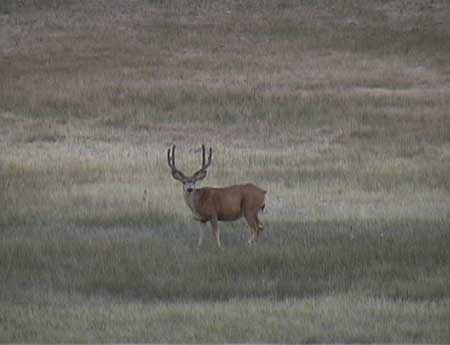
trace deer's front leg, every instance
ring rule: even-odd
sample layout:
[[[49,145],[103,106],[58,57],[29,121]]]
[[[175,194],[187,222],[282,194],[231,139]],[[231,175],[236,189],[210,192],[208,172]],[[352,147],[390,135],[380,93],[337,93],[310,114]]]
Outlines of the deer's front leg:
[[[218,222],[217,218],[212,218],[210,222],[212,227],[213,233],[216,239],[218,247],[220,248],[221,246],[220,235],[220,231],[218,226]]]

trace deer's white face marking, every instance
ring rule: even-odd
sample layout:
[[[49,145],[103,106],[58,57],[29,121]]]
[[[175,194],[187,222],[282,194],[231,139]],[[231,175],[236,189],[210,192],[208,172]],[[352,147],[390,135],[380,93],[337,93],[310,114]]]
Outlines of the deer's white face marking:
[[[188,193],[190,193],[196,189],[196,181],[185,181],[187,182],[183,182],[183,190]]]

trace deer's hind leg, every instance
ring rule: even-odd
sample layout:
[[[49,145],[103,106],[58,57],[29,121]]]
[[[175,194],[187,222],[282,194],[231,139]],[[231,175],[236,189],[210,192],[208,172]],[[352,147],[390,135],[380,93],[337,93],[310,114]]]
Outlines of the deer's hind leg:
[[[248,213],[244,215],[246,221],[250,229],[250,237],[247,244],[251,244],[257,240],[259,236],[259,232],[262,231],[262,226],[260,222],[257,217],[257,211],[255,212]]]
[[[257,227],[257,236],[259,236],[259,235],[263,230],[263,226],[258,217],[258,214],[256,214],[255,219],[256,217]]]

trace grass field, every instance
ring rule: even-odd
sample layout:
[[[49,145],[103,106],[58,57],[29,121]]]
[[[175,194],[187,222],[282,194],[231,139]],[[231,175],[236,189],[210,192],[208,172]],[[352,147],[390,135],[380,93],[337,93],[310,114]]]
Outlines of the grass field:
[[[445,0],[225,1],[85,1],[57,0],[19,1],[5,0],[0,3],[0,289],[0,342],[51,343],[61,342],[250,343],[450,343],[450,35],[450,5]],[[221,223],[223,250],[218,250],[209,232],[200,250],[196,247],[199,228],[183,201],[181,185],[171,177],[166,158],[167,147],[177,144],[177,167],[187,172],[199,169],[200,158],[197,150],[202,143],[213,148],[213,161],[203,185],[220,186],[252,181],[268,191],[266,209],[260,217],[266,229],[259,243],[246,247],[246,222]]]

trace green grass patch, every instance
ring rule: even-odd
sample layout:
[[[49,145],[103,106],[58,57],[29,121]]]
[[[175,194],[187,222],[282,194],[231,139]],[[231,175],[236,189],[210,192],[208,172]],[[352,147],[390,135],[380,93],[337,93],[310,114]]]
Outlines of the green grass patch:
[[[3,283],[10,289],[21,284],[22,279],[29,278],[29,289],[39,289],[46,285],[62,292],[69,288],[87,296],[112,295],[118,298],[137,298],[141,300],[226,300],[232,298],[300,298],[358,291],[368,296],[407,299],[437,299],[450,297],[447,248],[450,242],[447,222],[420,223],[340,223],[269,224],[267,238],[258,246],[247,248],[237,232],[229,233],[225,231],[224,238],[227,248],[222,252],[209,243],[199,250],[195,248],[196,228],[192,225],[181,224],[169,227],[155,225],[154,219],[149,225],[117,222],[112,229],[111,224],[84,224],[86,231],[71,236],[62,229],[53,235],[44,231],[43,240],[6,240],[3,244],[2,269],[10,278]],[[66,236],[72,237],[67,241],[61,240]]]
[[[447,342],[449,335],[447,321],[449,317],[449,299],[440,302],[416,302],[378,298],[362,297],[351,295],[317,297],[301,300],[291,299],[280,301],[252,299],[236,301],[209,303],[157,303],[145,304],[122,301],[111,303],[107,300],[95,300],[70,307],[63,303],[60,305],[53,303],[45,305],[32,304],[27,306],[8,304],[4,305],[0,326],[2,330],[0,341],[14,341],[19,338],[23,341],[57,342],[107,342],[112,340],[124,342],[135,342],[139,341],[173,343],[183,342],[196,343],[262,342],[266,343],[273,342],[293,343],[304,342],[332,342],[337,341],[345,343],[378,342],[427,342],[434,343]]]

